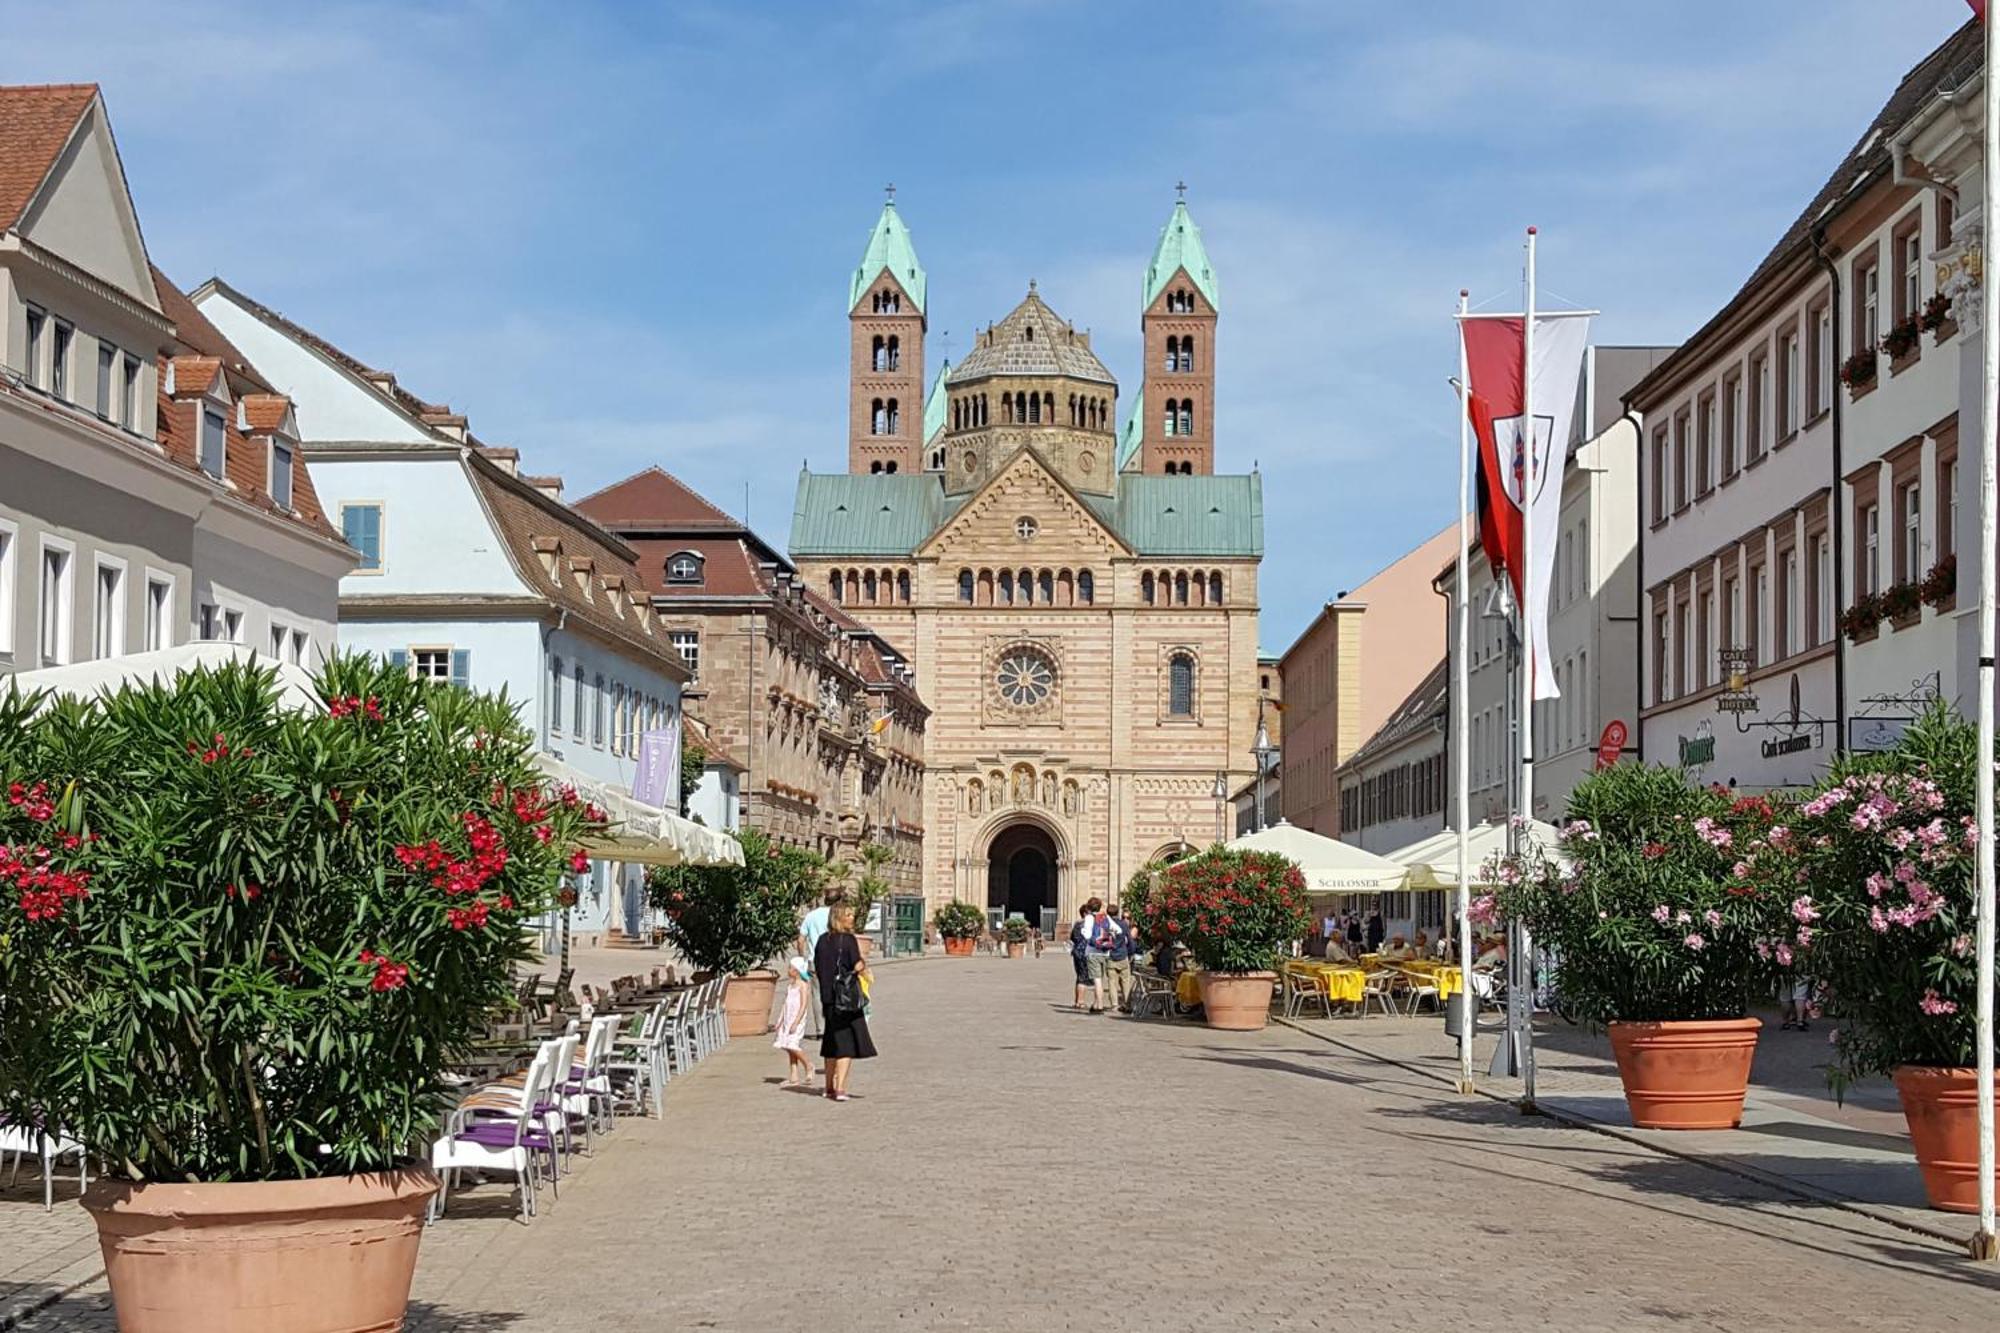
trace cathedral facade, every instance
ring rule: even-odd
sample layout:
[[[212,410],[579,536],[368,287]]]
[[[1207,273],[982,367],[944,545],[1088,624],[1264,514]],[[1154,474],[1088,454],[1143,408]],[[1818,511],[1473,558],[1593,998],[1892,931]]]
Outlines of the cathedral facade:
[[[1185,202],[1175,204],[1144,275],[1139,313],[1146,361],[1139,388],[1121,405],[1118,383],[1081,331],[1054,310],[1032,283],[1015,309],[980,332],[965,358],[925,379],[928,285],[908,229],[892,200],[876,222],[848,293],[850,400],[846,472],[800,475],[789,548],[804,583],[905,651],[929,714],[924,771],[923,887],[931,905],[958,898],[1057,929],[1092,894],[1110,899],[1146,861],[1210,844],[1221,831],[1226,798],[1252,774],[1257,706],[1258,570],[1262,552],[1261,477],[1216,472],[1213,404],[1220,287]]]

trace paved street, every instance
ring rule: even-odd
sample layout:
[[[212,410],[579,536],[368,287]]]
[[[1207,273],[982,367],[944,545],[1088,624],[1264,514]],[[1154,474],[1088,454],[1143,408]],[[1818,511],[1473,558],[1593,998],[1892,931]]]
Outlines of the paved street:
[[[413,1327],[426,1330],[783,1329],[1379,1329],[1454,1324],[1493,1329],[1989,1329],[2000,1314],[2000,1271],[1975,1267],[1933,1242],[1851,1214],[1782,1198],[1746,1181],[1479,1100],[1462,1102],[1430,1080],[1279,1027],[1250,1036],[1066,1012],[1067,959],[1051,954],[1038,961],[924,959],[881,970],[875,1026],[884,1057],[862,1068],[843,1107],[773,1087],[783,1065],[764,1041],[739,1041],[671,1090],[666,1120],[627,1122],[531,1227],[508,1220],[499,1187],[471,1193],[426,1239]],[[25,1323],[35,1333],[112,1327],[101,1294],[86,1288]]]

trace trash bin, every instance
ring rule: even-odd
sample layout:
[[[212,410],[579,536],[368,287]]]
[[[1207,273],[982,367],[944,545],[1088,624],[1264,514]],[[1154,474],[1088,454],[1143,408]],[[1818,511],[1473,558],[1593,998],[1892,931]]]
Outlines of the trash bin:
[[[1446,1035],[1454,1039],[1459,1038],[1469,1020],[1474,1031],[1478,1031],[1476,1013],[1477,998],[1470,989],[1453,994],[1442,1008]]]

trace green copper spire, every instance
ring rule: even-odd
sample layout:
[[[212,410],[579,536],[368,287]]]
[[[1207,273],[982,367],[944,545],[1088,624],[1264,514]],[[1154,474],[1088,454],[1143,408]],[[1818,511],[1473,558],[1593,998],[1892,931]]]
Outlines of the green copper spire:
[[[889,196],[871,233],[864,255],[851,280],[849,310],[853,310],[880,273],[886,268],[915,303],[917,313],[925,313],[926,295],[926,276],[917,258],[909,230],[900,217],[894,202],[894,187],[890,186]]]
[[[1202,242],[1200,230],[1193,221],[1182,198],[1177,201],[1170,219],[1162,230],[1159,241],[1147,271],[1142,309],[1149,308],[1177,271],[1184,269],[1211,306],[1219,311],[1219,285]]]
[[[1122,472],[1135,465],[1143,440],[1144,396],[1143,385],[1133,393],[1129,410],[1120,433],[1115,459],[1115,470]]]
[[[948,396],[946,390],[946,379],[951,369],[951,364],[947,358],[939,369],[925,403],[923,423],[923,438],[926,444],[935,440],[944,428],[948,412]]]

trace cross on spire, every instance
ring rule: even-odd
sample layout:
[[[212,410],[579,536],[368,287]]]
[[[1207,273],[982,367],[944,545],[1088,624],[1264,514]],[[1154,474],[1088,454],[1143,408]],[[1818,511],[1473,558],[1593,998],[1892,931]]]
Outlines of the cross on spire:
[[[1178,200],[1184,202],[1187,188],[1184,180],[1177,182],[1176,188]]]
[[[885,186],[886,199],[888,206],[894,206],[895,202],[896,187],[892,181]]]

